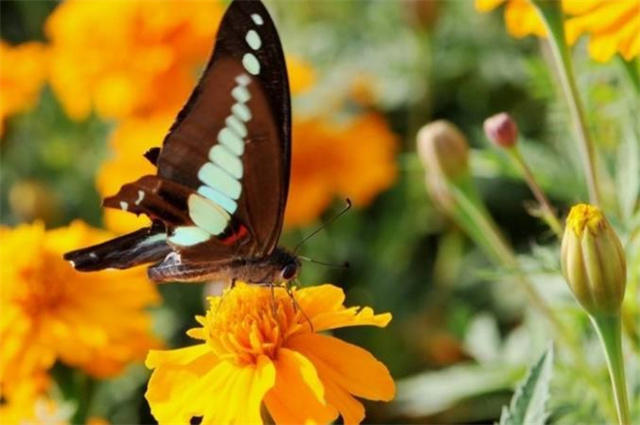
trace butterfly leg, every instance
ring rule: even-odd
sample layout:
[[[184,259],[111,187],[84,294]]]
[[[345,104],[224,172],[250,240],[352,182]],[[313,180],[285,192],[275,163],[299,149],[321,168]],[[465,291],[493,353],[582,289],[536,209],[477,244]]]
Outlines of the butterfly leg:
[[[291,299],[294,307],[295,312],[300,311],[301,313],[304,317],[309,325],[311,332],[314,332],[314,327],[309,317],[308,316],[300,306],[298,303],[292,290],[287,281],[284,284],[287,293]],[[296,284],[299,285],[299,281],[296,281]]]

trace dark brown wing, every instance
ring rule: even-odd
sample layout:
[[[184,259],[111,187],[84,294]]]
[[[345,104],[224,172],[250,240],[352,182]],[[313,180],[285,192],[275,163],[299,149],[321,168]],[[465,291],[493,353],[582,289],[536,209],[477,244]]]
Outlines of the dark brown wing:
[[[181,184],[201,193],[211,194],[210,188],[217,192],[210,196],[232,215],[232,221],[226,235],[244,243],[234,243],[234,254],[243,257],[259,257],[271,254],[280,236],[288,189],[290,169],[290,100],[286,67],[279,38],[267,11],[259,1],[235,1],[229,6],[220,26],[213,55],[199,83],[166,137],[158,159],[158,176]],[[208,260],[218,257],[220,238],[213,238],[209,241],[189,246],[176,246],[183,259]],[[219,172],[219,167],[240,184],[239,194],[235,184]],[[246,232],[249,237],[239,238],[237,232]],[[241,167],[234,160],[239,158]]]
[[[198,84],[166,136],[161,150],[154,149],[144,155],[158,167],[157,176],[144,176],[137,181],[124,185],[116,195],[105,199],[104,206],[147,215],[161,224],[166,230],[166,241],[155,230],[151,235],[143,229],[128,236],[76,252],[75,259],[82,258],[84,270],[94,270],[112,267],[127,267],[159,259],[172,249],[177,253],[164,259],[168,266],[197,270],[197,264],[227,262],[236,257],[264,257],[274,250],[281,232],[290,172],[290,101],[287,72],[281,44],[272,20],[263,5],[258,0],[233,0],[220,25],[213,54]],[[139,248],[147,246],[150,237],[154,244],[153,255],[140,255]],[[128,258],[118,263],[117,257]]]

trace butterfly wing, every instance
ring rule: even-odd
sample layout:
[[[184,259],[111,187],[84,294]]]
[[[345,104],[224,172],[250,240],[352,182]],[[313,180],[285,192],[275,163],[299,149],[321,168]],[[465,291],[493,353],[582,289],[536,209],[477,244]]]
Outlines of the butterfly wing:
[[[280,236],[287,196],[290,171],[290,99],[287,72],[281,44],[273,22],[261,2],[235,0],[229,7],[221,23],[213,55],[199,83],[177,118],[165,140],[158,158],[158,176],[190,188],[219,206],[228,213],[231,219],[223,234],[218,234],[205,242],[192,245],[175,245],[183,258],[210,260],[219,256],[221,241],[224,246],[231,244],[234,255],[245,257],[262,257],[272,252]]]
[[[165,138],[161,151],[149,151],[145,156],[157,166],[157,175],[143,177],[135,182],[124,185],[116,195],[105,199],[103,206],[122,209],[138,214],[143,213],[164,224],[167,230],[166,244],[179,255],[171,257],[171,267],[176,266],[176,257],[182,266],[204,262],[215,264],[235,258],[264,257],[273,251],[280,236],[287,196],[290,170],[290,99],[287,72],[281,44],[274,25],[265,7],[257,0],[233,0],[220,25],[213,54],[199,82]],[[108,261],[101,261],[100,268],[113,267]]]

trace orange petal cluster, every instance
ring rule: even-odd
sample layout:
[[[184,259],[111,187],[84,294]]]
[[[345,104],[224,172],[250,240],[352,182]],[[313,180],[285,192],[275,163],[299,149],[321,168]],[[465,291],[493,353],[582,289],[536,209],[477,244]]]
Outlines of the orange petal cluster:
[[[93,229],[80,222],[75,222],[68,227],[47,231],[41,223],[20,226],[14,229],[0,228],[1,247],[0,252],[0,339],[2,343],[2,354],[0,360],[0,373],[2,388],[8,392],[20,381],[34,377],[46,377],[46,373],[56,360],[81,369],[96,377],[116,376],[129,363],[143,358],[148,349],[159,346],[159,342],[151,333],[151,317],[145,308],[157,303],[159,298],[154,286],[148,281],[142,268],[125,271],[105,271],[88,274],[76,272],[62,257],[64,252],[104,240],[110,235],[106,232]]]
[[[284,223],[289,226],[306,225],[318,217],[336,196],[351,198],[356,205],[366,206],[382,191],[391,186],[396,176],[395,154],[398,144],[397,139],[382,116],[374,113],[367,113],[342,123],[332,123],[328,118],[316,117],[294,121],[293,132],[292,170],[290,192]]]
[[[211,46],[223,9],[218,1],[165,1],[150,3],[143,0],[108,2],[92,2],[69,0],[59,5],[46,21],[46,33],[50,41],[51,58],[50,69],[50,83],[68,115],[76,119],[86,118],[93,109],[103,118],[120,118],[132,116],[144,116],[161,109],[178,110],[190,92],[199,68],[210,52]]]
[[[201,327],[191,329],[187,334],[202,341],[199,345],[168,351],[150,351],[146,365],[153,370],[146,396],[153,414],[160,423],[188,423],[193,417],[201,417],[203,424],[241,423],[252,424],[262,423],[261,406],[265,406],[276,424],[304,423],[329,423],[341,415],[345,424],[357,424],[364,418],[364,407],[354,396],[375,400],[391,400],[395,391],[394,383],[385,366],[364,349],[319,332],[347,326],[372,325],[384,328],[391,319],[390,313],[375,315],[370,308],[344,307],[344,294],[341,289],[329,284],[292,291],[291,295],[283,288],[270,289],[240,283],[221,297],[210,297],[210,307],[205,316],[196,317]]]
[[[0,136],[3,132],[4,121],[8,116],[25,111],[34,106],[46,77],[46,56],[45,48],[41,43],[33,42],[24,43],[16,46],[12,46],[0,40],[0,87],[1,98],[0,105]]]

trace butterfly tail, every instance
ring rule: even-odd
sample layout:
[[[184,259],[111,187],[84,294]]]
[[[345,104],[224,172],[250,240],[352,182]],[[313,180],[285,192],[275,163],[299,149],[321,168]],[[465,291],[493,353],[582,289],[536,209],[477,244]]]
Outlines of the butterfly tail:
[[[69,252],[64,255],[64,259],[70,262],[75,269],[81,271],[96,271],[111,268],[124,269],[147,263],[160,261],[173,250],[166,242],[166,231],[161,226],[152,226],[110,240],[100,244]]]

